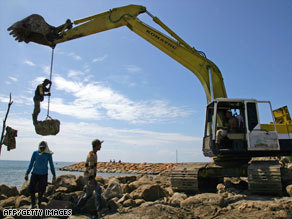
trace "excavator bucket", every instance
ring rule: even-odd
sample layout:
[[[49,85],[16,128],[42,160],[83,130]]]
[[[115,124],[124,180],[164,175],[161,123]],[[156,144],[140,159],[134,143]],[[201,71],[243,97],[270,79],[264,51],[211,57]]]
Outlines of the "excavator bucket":
[[[38,44],[46,45],[52,47],[56,45],[52,42],[56,39],[60,38],[60,32],[66,30],[64,29],[69,29],[73,26],[72,25],[71,21],[68,19],[65,24],[62,25],[58,27],[55,27],[48,24],[43,17],[37,14],[33,14],[17,22],[8,28],[8,30],[13,37],[15,37],[15,40],[19,42],[23,42],[23,41],[27,43],[32,42],[34,42]]]
[[[8,28],[8,31],[12,31],[10,33],[10,35],[14,36],[16,41],[21,42],[30,43],[28,42],[33,42],[44,45],[52,46],[52,42],[49,41],[48,38],[55,28],[51,25],[47,24],[43,17],[37,14],[33,14],[17,22]]]

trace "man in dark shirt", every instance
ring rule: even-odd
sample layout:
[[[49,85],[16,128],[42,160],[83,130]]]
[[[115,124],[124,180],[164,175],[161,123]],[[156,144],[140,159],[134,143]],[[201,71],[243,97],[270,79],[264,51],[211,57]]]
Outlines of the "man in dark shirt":
[[[39,84],[36,89],[35,91],[35,95],[33,99],[34,101],[34,110],[32,115],[33,121],[34,126],[37,122],[37,119],[38,115],[40,112],[40,101],[41,103],[44,99],[44,96],[50,96],[50,90],[52,83],[50,80],[46,79],[45,79],[42,84]],[[49,87],[46,86],[50,85],[49,86]]]

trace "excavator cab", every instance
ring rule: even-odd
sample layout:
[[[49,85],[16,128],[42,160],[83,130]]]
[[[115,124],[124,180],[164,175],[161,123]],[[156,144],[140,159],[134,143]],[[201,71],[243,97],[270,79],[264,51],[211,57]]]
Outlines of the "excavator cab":
[[[282,143],[286,143],[279,138],[273,112],[269,101],[259,101],[252,99],[236,99],[218,98],[207,105],[205,129],[203,144],[203,152],[205,156],[212,157],[215,161],[228,161],[233,164],[236,161],[240,162],[241,161],[248,162],[253,157],[271,156],[288,155],[292,153],[292,148],[286,146],[289,144],[279,144]],[[260,121],[266,123],[261,125]]]

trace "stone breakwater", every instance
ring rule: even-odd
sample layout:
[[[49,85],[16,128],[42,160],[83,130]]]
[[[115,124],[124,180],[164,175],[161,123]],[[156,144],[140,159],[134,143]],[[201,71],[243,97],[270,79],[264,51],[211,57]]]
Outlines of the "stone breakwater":
[[[163,172],[167,172],[169,171],[173,168],[180,164],[181,163],[139,163],[107,162],[98,162],[97,169],[98,172],[109,173],[125,173],[144,174],[148,174],[155,175]],[[85,162],[81,162],[79,163],[78,163],[60,168],[60,170],[65,171],[77,171],[81,172],[85,171]]]
[[[218,184],[212,193],[189,194],[174,192],[172,189],[168,172],[154,176],[150,176],[146,174],[142,174],[129,176],[114,176],[106,178],[97,175],[96,180],[99,184],[101,189],[101,198],[99,216],[104,219],[134,219],[138,218],[149,219],[158,218],[156,219],[169,218],[175,219],[206,218],[257,218],[292,218],[292,184],[287,186],[286,190],[288,194],[284,197],[262,196],[254,195],[249,193],[246,179],[230,178],[225,178],[223,182]],[[72,174],[68,174],[58,176],[55,181],[47,186],[40,208],[49,210],[64,209],[70,210],[73,214],[67,219],[89,219],[97,214],[95,207],[95,199],[92,195],[81,209],[77,207],[78,200],[85,195],[85,180],[83,176],[76,176]],[[8,186],[0,183],[0,218],[4,218],[3,212],[7,209],[30,209],[29,184],[27,180],[19,191],[15,186]],[[68,217],[49,217],[51,219],[66,218]],[[38,218],[36,217],[27,217],[30,218]]]

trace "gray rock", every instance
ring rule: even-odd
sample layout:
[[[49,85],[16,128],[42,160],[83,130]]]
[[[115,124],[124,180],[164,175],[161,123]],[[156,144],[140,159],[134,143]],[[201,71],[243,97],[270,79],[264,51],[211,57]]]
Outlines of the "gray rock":
[[[105,179],[101,176],[96,176],[96,178],[95,178],[98,183],[102,185],[106,184],[105,183]]]
[[[174,193],[172,197],[171,197],[169,201],[172,205],[176,206],[180,206],[180,203],[186,199],[187,199],[187,195],[183,193]]]
[[[129,194],[127,193],[123,195],[123,197],[118,200],[118,203],[122,203],[126,200],[131,198]]]
[[[117,210],[120,206],[121,205],[112,199],[110,200],[109,200],[107,204],[110,211],[112,212],[116,212]]]
[[[52,200],[49,201],[46,207],[46,209],[73,209],[73,205],[72,202],[68,201],[65,201],[52,199]]]
[[[133,199],[143,199],[146,201],[154,201],[164,197],[167,196],[167,192],[158,185],[156,184],[154,185],[144,185],[140,186],[137,190],[133,191],[130,195]]]
[[[77,190],[79,191],[83,190],[83,189],[85,185],[85,181],[84,177],[80,175],[81,176],[77,176],[76,180],[77,186]]]
[[[135,200],[135,205],[138,206],[145,202],[145,200],[143,199],[135,199],[134,202]]]
[[[129,186],[132,191],[143,185],[153,184],[153,178],[147,175],[140,175],[137,177],[137,181],[135,181],[129,184]]]
[[[121,188],[122,188],[122,192],[123,194],[132,192],[132,191],[128,184],[120,184]]]
[[[165,190],[168,194],[168,196],[173,196],[174,192],[172,188],[170,187],[166,187]]]
[[[15,203],[16,197],[12,196],[4,200],[0,201],[0,207],[5,208],[10,206],[15,207]]]
[[[67,175],[62,175],[57,177],[55,183],[53,184],[57,187],[66,187],[68,189],[67,192],[72,192],[77,190],[76,176],[72,174],[65,174]]]
[[[120,176],[122,177],[117,177],[117,179],[121,182],[119,183],[126,184],[136,181],[137,177],[135,176]]]
[[[51,194],[55,193],[56,187],[53,185],[48,185],[46,189],[46,191],[45,195],[48,196],[53,195]]]
[[[68,192],[68,188],[66,187],[61,186],[59,187],[54,191],[57,192],[65,192],[63,193]]]
[[[287,193],[291,196],[289,197],[292,197],[292,183],[290,186],[289,184],[286,188]]]
[[[118,180],[113,178],[113,179],[110,180],[109,183],[108,187],[106,189],[103,194],[104,194],[105,199],[107,200],[111,199],[115,197],[119,197],[118,198],[122,197],[123,193],[122,194],[122,189],[120,185]]]
[[[132,199],[127,199],[129,200],[125,200],[123,203],[123,206],[126,207],[135,207],[136,206],[136,202]]]
[[[0,201],[8,198],[6,195],[0,194]]]
[[[29,185],[30,181],[28,179],[27,182],[26,180],[19,191],[20,194],[25,196],[29,196],[30,195],[29,192]]]
[[[82,196],[83,198],[84,192],[82,191],[77,191],[75,192],[67,193],[63,194],[62,199],[64,201],[69,201],[74,204],[76,205],[78,201]]]
[[[200,205],[215,205],[220,207],[224,207],[225,205],[225,201],[222,196],[212,193],[203,193],[205,194],[201,194],[193,196],[192,196],[181,202],[181,207],[184,208],[189,208],[196,207]]]
[[[19,196],[16,198],[15,204],[15,208],[18,208],[24,205],[30,205],[31,203],[30,198],[27,197],[23,195]]]
[[[0,194],[2,194],[8,197],[15,196],[19,195],[19,193],[16,187],[14,186],[8,186],[4,184],[0,184]]]
[[[91,219],[91,217],[84,215],[71,215],[73,216],[69,216],[68,219]]]
[[[226,192],[226,186],[224,184],[220,183],[221,184],[218,184],[216,188],[217,188],[218,195],[219,194]]]

